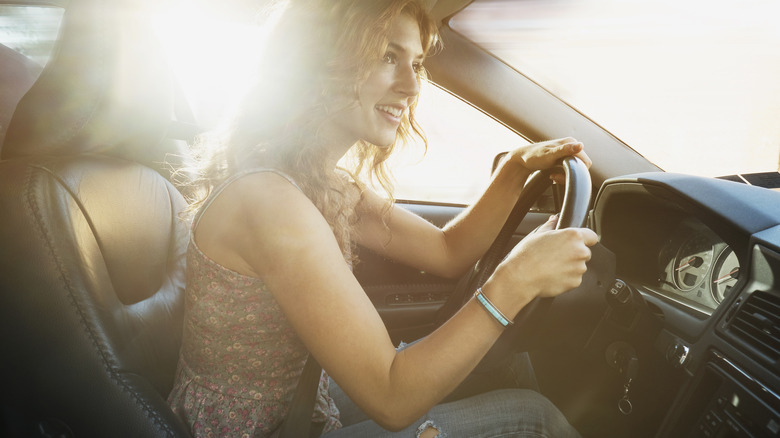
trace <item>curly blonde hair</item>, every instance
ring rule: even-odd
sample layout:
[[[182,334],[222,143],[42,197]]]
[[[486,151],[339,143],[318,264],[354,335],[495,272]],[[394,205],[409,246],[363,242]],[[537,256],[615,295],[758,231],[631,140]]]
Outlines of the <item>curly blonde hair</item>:
[[[327,149],[319,135],[320,128],[341,112],[352,108],[344,103],[344,96],[357,98],[359,87],[367,79],[375,65],[384,55],[388,42],[388,33],[394,19],[402,15],[412,17],[419,25],[423,50],[427,54],[439,45],[438,32],[435,24],[419,0],[290,0],[267,40],[256,82],[245,96],[223,136],[202,136],[199,142],[202,147],[199,156],[198,189],[191,208],[197,209],[211,191],[236,172],[253,167],[272,167],[288,173],[321,212],[333,231],[346,257],[351,260],[351,233],[356,222],[355,209],[364,186],[355,175],[365,174],[377,182],[389,196],[388,209],[392,203],[392,186],[386,160],[397,146],[416,137],[426,144],[425,137],[415,118],[416,99],[402,119],[395,142],[388,147],[380,147],[361,140],[349,152],[351,165],[342,175],[325,166]],[[417,80],[426,80],[424,70]]]

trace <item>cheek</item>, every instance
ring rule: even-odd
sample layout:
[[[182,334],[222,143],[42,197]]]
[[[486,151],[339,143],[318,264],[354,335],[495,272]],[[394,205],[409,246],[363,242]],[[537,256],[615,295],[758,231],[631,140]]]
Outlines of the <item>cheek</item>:
[[[358,97],[360,102],[365,105],[369,104],[372,107],[388,94],[390,90],[392,82],[391,80],[392,76],[389,72],[379,71],[375,71],[361,85],[358,92]]]

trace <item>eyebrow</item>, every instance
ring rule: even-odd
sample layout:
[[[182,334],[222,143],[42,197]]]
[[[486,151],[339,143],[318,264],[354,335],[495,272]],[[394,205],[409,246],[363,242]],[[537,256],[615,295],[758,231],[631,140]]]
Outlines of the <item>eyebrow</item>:
[[[407,53],[410,51],[406,49],[406,48],[398,44],[393,42],[389,42],[388,45],[388,49],[390,49]],[[422,60],[425,58],[424,54],[420,53],[413,58],[416,60]]]

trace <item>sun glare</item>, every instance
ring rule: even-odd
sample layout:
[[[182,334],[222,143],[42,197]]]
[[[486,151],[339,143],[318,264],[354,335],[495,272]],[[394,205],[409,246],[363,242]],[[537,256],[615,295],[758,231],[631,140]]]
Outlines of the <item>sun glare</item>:
[[[173,69],[201,126],[206,129],[213,128],[219,123],[225,112],[248,85],[258,60],[258,55],[267,34],[268,25],[222,17],[210,10],[198,9],[194,3],[181,2],[158,12],[153,19],[156,31],[168,55]]]
[[[710,176],[778,170],[780,147],[780,81],[780,28],[776,23],[780,13],[780,2],[775,0],[575,0],[506,2],[501,0],[479,0],[454,17],[451,26],[503,59],[600,124],[665,170]]]

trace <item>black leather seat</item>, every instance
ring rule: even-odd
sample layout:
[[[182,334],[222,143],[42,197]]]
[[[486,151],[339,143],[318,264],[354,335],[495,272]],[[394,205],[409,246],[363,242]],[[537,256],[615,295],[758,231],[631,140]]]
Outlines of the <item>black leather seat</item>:
[[[187,428],[169,409],[165,400],[171,388],[181,339],[187,224],[178,216],[186,204],[161,164],[168,153],[177,153],[178,143],[166,138],[174,111],[174,87],[162,54],[140,15],[119,6],[126,2],[103,0],[70,0],[52,58],[37,81],[19,103],[8,128],[0,162],[0,395],[2,404],[1,436],[114,437],[189,437]]]

